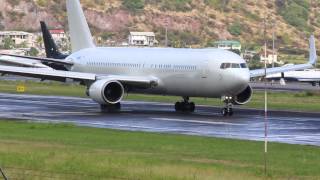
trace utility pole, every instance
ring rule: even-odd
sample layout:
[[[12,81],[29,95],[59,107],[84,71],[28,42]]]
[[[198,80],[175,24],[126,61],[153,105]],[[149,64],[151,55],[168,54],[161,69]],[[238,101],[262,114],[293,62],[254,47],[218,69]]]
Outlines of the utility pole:
[[[264,172],[266,176],[267,174],[267,161],[268,143],[268,138],[267,140],[268,134],[268,108],[267,100],[268,96],[267,91],[267,61],[266,63],[267,57],[266,59],[267,53],[267,37],[266,39],[267,31],[267,20],[265,15],[264,22],[264,32],[265,50],[265,60],[264,64],[265,72],[264,86],[265,96],[264,119],[264,127],[265,133],[264,142],[265,140],[264,147]]]
[[[275,21],[273,18],[272,23],[272,44],[273,42],[272,47],[272,56],[273,54],[272,61],[272,68],[274,68],[275,62],[274,63],[275,57],[275,27],[276,29],[275,25]]]
[[[165,47],[168,47],[168,28],[166,24],[165,33]]]

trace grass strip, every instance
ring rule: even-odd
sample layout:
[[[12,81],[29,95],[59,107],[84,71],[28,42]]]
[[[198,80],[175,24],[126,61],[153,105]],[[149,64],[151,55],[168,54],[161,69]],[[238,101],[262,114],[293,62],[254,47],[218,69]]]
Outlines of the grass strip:
[[[154,179],[185,180],[234,179],[320,179],[320,151],[319,147],[270,143],[269,148],[268,162],[269,166],[267,177],[264,176],[263,162],[263,142],[246,141],[204,137],[138,132],[133,132],[83,127],[78,127],[68,124],[44,124],[0,120],[0,165],[8,177],[14,179],[106,179],[132,179],[147,180]]]

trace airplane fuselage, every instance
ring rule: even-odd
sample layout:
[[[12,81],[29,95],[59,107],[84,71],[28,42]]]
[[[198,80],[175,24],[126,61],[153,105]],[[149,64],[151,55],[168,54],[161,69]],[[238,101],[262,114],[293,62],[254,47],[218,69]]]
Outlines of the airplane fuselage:
[[[67,59],[73,61],[74,65],[70,71],[104,74],[152,77],[159,79],[158,86],[142,92],[153,94],[174,95],[178,96],[199,97],[212,97],[218,98],[225,95],[236,95],[244,90],[248,86],[249,78],[249,70],[246,66],[245,62],[241,57],[234,53],[228,51],[217,49],[185,49],[163,48],[92,48],[81,50],[70,55]],[[230,67],[224,69],[220,67],[224,63],[230,63]],[[137,92],[141,92],[139,89]]]

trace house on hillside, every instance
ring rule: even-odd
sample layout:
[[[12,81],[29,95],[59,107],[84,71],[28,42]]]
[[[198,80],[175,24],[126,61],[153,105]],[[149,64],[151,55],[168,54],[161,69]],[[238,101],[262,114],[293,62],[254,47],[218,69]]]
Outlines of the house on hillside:
[[[214,47],[221,49],[230,50],[239,50],[241,53],[241,43],[239,41],[227,40],[224,40],[220,41],[216,41],[212,44],[214,44]]]
[[[20,31],[1,31],[0,34],[0,44],[3,45],[4,45],[6,39],[11,39],[14,45],[20,45],[24,44],[27,47],[33,47],[35,44],[35,36],[31,33]]]
[[[158,42],[155,37],[155,34],[152,32],[130,32],[130,33],[128,37],[128,42],[129,46],[153,46],[157,44],[158,44]]]
[[[53,30],[49,30],[53,38],[53,39],[58,40],[62,39],[66,39],[67,37],[64,30],[62,29],[51,29]]]
[[[274,52],[274,55],[272,51],[273,50],[267,50],[266,55],[268,56],[265,56],[265,54],[264,50],[261,50],[260,53],[260,59],[261,63],[264,63],[266,61],[267,64],[272,64],[274,62],[275,64],[279,64],[281,65],[285,63],[281,61],[278,61],[278,52]]]

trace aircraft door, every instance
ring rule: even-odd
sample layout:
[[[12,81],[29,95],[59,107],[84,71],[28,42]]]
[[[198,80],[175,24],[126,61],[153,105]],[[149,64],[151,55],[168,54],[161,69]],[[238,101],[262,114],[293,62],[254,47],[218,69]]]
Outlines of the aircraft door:
[[[201,78],[207,78],[208,77],[209,69],[209,63],[207,60],[203,62],[201,69]]]

